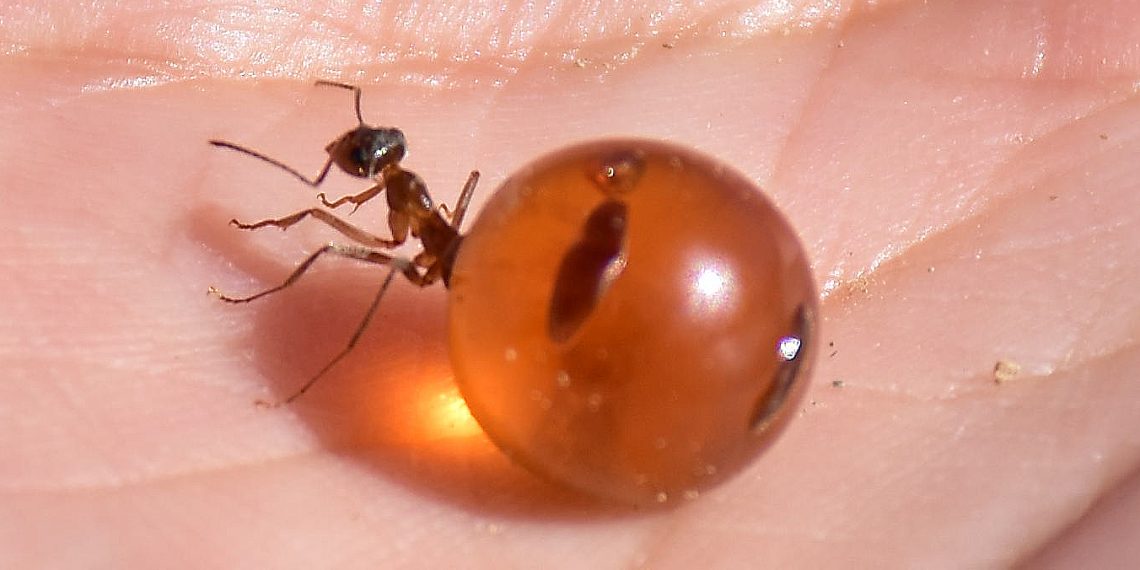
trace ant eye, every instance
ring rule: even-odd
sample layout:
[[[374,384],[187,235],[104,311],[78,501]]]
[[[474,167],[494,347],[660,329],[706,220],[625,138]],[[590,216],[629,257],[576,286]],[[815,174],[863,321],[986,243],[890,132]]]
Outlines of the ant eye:
[[[357,165],[359,174],[363,176],[374,174],[374,172],[370,172],[377,163],[377,157],[375,152],[369,149],[363,148],[358,148],[353,151],[352,156],[353,163]]]

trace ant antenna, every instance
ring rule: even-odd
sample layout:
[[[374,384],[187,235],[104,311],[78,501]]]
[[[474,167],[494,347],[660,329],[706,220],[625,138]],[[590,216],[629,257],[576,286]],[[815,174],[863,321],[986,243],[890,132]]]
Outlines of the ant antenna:
[[[268,163],[281,169],[292,175],[311,187],[318,187],[326,177],[330,169],[333,162],[331,158],[327,160],[318,174],[315,178],[311,179],[302,173],[278,160],[272,158],[258,152],[227,141],[210,139],[208,142],[212,145],[231,149],[253,157]]]
[[[329,172],[332,165],[336,160],[334,156],[330,155],[315,178],[311,179],[302,173],[280,161],[253,150],[227,141],[212,139],[208,142],[215,146],[222,147],[237,151],[265,162],[287,172],[311,187],[319,187]],[[354,95],[354,104],[355,114],[358,120],[358,130],[368,128],[362,119],[361,104],[362,91],[360,87],[343,83],[324,80],[319,80],[314,83],[319,86],[327,86],[340,88],[352,91]],[[346,140],[343,136],[341,140]]]
[[[343,83],[324,80],[319,80],[314,84],[322,86],[328,86],[341,88],[353,91],[354,93],[354,103],[356,116],[360,125],[366,124],[363,120],[361,110],[361,97],[362,91],[360,87]]]

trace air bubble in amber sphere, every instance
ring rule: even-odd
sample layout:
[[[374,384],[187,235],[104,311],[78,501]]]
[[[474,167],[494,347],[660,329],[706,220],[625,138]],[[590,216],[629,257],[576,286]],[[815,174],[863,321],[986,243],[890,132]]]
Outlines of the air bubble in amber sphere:
[[[457,380],[470,410],[492,440],[518,463],[559,483],[601,498],[632,504],[653,504],[695,495],[737,473],[770,444],[796,410],[814,350],[812,330],[817,298],[807,258],[792,228],[752,181],[695,151],[661,142],[627,140],[586,143],[546,156],[509,178],[491,198],[461,244],[450,280],[450,347]]]

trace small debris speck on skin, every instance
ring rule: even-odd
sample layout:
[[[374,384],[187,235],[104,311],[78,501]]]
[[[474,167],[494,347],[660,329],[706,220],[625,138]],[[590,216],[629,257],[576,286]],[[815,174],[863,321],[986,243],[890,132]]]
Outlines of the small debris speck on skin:
[[[1002,384],[1012,380],[1021,372],[1021,367],[1018,363],[1008,360],[1003,359],[997,361],[993,370],[993,376],[995,383]]]
[[[869,289],[872,282],[869,277],[861,276],[852,282],[852,284],[856,289],[862,293],[867,293]]]
[[[845,386],[845,382],[842,380],[838,380],[838,379],[832,381],[832,386],[836,388],[840,388]]]

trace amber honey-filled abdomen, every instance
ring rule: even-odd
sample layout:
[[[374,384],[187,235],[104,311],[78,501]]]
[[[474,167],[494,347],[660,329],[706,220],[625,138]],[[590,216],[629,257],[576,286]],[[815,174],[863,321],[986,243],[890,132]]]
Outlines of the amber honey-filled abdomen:
[[[457,381],[472,413],[493,440],[519,463],[556,481],[599,497],[637,504],[658,503],[696,494],[737,472],[769,444],[795,410],[811,358],[816,294],[805,254],[790,226],[754,184],[734,171],[683,148],[651,141],[607,141],[585,144],[547,156],[510,178],[497,190],[461,244],[450,282],[450,345]]]

